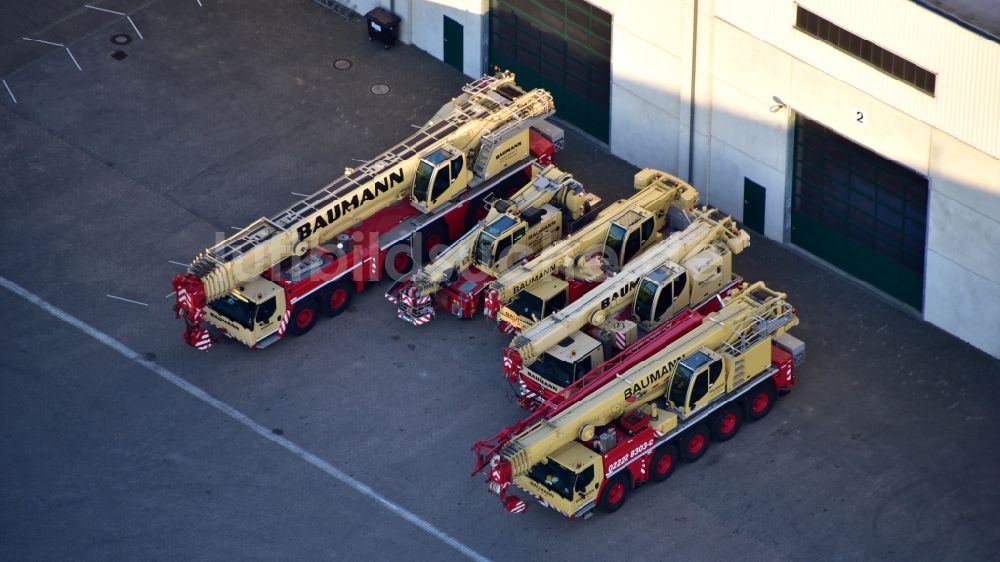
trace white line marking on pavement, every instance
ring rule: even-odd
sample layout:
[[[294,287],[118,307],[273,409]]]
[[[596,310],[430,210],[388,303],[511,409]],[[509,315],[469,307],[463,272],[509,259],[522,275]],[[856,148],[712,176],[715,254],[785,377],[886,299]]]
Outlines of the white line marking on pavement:
[[[149,304],[125,298],[109,294],[105,295],[110,298],[127,302],[144,306],[148,306]]]
[[[7,80],[2,80],[3,84],[6,89],[7,92],[15,104],[18,104],[17,100],[6,81]]]
[[[189,265],[184,263],[171,260],[168,260],[168,263],[174,264],[182,267],[186,267]]]
[[[452,537],[412,512],[386,498],[364,483],[350,476],[326,461],[286,438],[273,433],[231,406],[142,355],[110,336],[75,317],[4,277],[0,275],[0,285],[16,295],[62,321],[72,326],[130,360],[138,364],[238,422],[262,437],[278,445],[332,477],[379,504],[472,560],[488,562],[487,558]]]
[[[75,58],[69,48],[65,47],[64,48],[74,64],[74,65],[79,69],[77,70],[82,72],[82,69],[80,65]]]
[[[122,12],[115,11],[108,9],[100,7],[94,6],[88,4],[83,6],[86,8],[101,11],[121,16],[125,16],[126,14]]]

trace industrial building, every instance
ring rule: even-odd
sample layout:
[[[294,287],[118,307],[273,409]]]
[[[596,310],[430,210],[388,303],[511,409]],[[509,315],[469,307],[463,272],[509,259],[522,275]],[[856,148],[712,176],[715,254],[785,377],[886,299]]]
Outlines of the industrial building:
[[[674,171],[698,186],[706,200],[770,239],[797,247],[874,288],[935,325],[1000,358],[1000,2],[989,0],[910,1],[668,0],[641,3],[622,0],[354,0],[343,3],[362,14],[379,5],[401,16],[400,38],[474,77],[496,66],[515,71],[521,84],[552,90],[560,117],[608,145],[612,153],[632,163]]]

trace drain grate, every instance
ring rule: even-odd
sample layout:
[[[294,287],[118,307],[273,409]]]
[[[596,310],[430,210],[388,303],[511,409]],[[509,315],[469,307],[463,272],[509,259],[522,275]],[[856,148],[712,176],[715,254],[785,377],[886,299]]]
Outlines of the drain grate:
[[[111,36],[111,42],[118,45],[124,45],[129,44],[132,40],[131,36],[125,33],[122,33]]]
[[[341,58],[334,61],[333,65],[335,69],[340,70],[348,70],[353,66],[353,62],[350,60],[345,58]]]
[[[390,92],[390,87],[386,84],[375,84],[371,86],[370,90],[373,94],[378,95],[384,95]]]
[[[128,57],[128,54],[121,50],[117,50],[112,53],[111,53],[110,57],[116,60],[120,61]]]

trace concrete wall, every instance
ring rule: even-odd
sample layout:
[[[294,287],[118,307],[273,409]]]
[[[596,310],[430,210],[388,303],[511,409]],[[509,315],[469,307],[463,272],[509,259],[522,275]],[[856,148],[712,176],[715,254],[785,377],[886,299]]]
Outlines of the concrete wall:
[[[937,96],[931,97],[793,29],[794,12],[787,1],[767,0],[758,4],[718,0],[719,13],[713,24],[711,114],[707,192],[712,203],[741,218],[743,175],[767,187],[766,236],[788,241],[786,211],[790,196],[790,130],[793,110],[820,122],[849,139],[930,178],[924,318],[993,355],[1000,357],[1000,162],[995,151],[1000,150],[1000,81],[1000,46],[908,2],[879,2],[874,13],[867,2],[824,3],[812,1],[802,5],[938,73]],[[771,115],[767,110],[775,94],[790,108]],[[896,21],[885,34],[858,13],[879,21]],[[857,123],[857,111],[863,112],[865,124]]]
[[[488,0],[394,0],[340,0],[342,4],[347,5],[362,15],[375,7],[382,7],[388,10],[392,9],[401,17],[400,40],[405,43],[413,45],[443,61],[443,17],[448,16],[463,26],[463,73],[476,79],[486,73],[485,64],[488,42],[488,24],[487,17],[489,4]]]

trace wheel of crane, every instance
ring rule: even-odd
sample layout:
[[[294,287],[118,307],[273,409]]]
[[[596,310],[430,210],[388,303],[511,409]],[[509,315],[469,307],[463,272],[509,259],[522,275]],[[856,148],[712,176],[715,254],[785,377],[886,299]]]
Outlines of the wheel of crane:
[[[419,234],[419,238],[421,242],[421,256],[423,265],[429,264],[440,252],[446,248],[449,243],[448,229],[444,223],[439,222],[423,230]]]
[[[650,469],[650,477],[653,482],[661,482],[667,479],[672,473],[676,466],[678,458],[678,451],[676,446],[672,443],[665,443],[656,448],[654,452]]]
[[[627,474],[623,471],[612,477],[606,484],[599,501],[599,508],[606,513],[612,513],[618,510],[625,502],[628,496],[631,482]]]
[[[759,385],[748,393],[744,403],[746,419],[752,422],[757,421],[765,417],[770,411],[777,396],[774,384],[771,380],[767,380]]]
[[[681,456],[685,462],[694,462],[701,458],[708,449],[710,438],[710,431],[704,424],[701,423],[689,429],[681,436],[679,445]]]
[[[311,299],[306,299],[296,304],[291,313],[288,327],[286,331],[289,335],[298,336],[305,334],[314,326],[318,318],[319,307],[315,300]]]
[[[714,440],[722,442],[731,439],[739,431],[743,417],[743,411],[734,404],[729,404],[719,410],[710,423],[712,436]]]
[[[321,293],[320,300],[320,307],[324,315],[328,317],[336,317],[345,311],[350,304],[354,293],[354,288],[350,280],[346,278],[342,278],[333,283]]]
[[[413,260],[411,254],[411,248],[409,243],[405,241],[401,241],[390,247],[386,254],[384,262],[384,269],[385,277],[394,281],[401,279],[410,273],[413,269]]]

